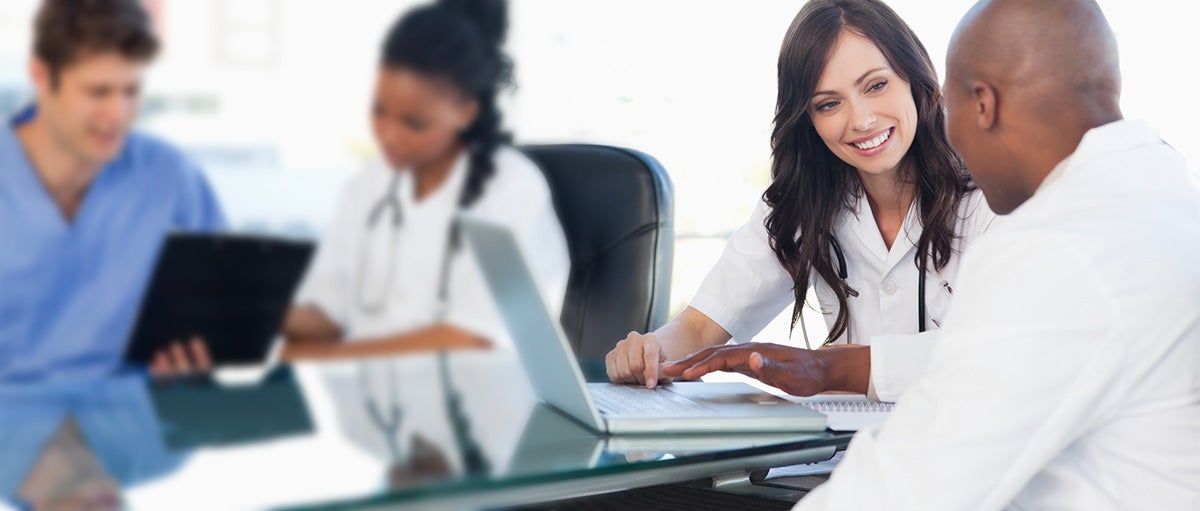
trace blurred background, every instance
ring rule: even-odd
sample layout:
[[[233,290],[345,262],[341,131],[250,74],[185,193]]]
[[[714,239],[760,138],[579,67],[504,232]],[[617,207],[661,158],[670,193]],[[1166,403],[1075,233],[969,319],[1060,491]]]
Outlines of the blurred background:
[[[519,142],[588,142],[625,146],[645,151],[660,160],[676,184],[676,241],[671,315],[685,305],[719,255],[727,235],[745,221],[769,180],[769,137],[775,98],[775,61],[783,35],[803,0],[604,0],[512,0],[509,50],[515,61],[519,88],[507,99],[506,120]],[[406,0],[359,0],[337,3],[320,0],[145,0],[165,41],[164,52],[149,74],[140,126],[183,147],[207,171],[236,230],[316,238],[330,216],[342,182],[377,158],[367,117],[378,49],[385,30],[401,11],[418,2]],[[1127,117],[1146,119],[1194,164],[1200,161],[1200,141],[1195,94],[1200,78],[1190,38],[1199,9],[1197,3],[1174,0],[1100,0],[1119,38],[1124,76],[1123,104]],[[27,66],[36,0],[0,0],[0,113],[9,114],[30,100]],[[889,2],[922,38],[942,76],[945,49],[955,24],[973,1],[895,0]],[[788,338],[787,311],[758,337],[777,342]],[[824,337],[824,324],[818,313],[809,319],[810,335]]]

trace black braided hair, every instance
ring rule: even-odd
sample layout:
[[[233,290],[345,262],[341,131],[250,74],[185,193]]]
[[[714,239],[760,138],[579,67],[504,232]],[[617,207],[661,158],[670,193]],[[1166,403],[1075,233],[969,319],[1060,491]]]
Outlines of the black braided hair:
[[[498,93],[512,86],[512,61],[502,50],[508,24],[506,0],[441,0],[435,3],[417,8],[403,15],[391,28],[383,44],[382,65],[391,68],[408,68],[420,73],[448,80],[465,95],[477,101],[479,109],[476,119],[460,136],[469,153],[468,173],[459,202],[460,207],[467,208],[481,197],[485,183],[495,174],[494,154],[500,146],[511,142],[511,135],[501,130],[502,118],[497,103]]]

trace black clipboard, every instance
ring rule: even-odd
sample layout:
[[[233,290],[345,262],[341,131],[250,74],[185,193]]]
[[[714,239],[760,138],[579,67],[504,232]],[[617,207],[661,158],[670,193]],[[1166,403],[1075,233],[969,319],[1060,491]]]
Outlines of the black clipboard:
[[[149,364],[157,352],[169,346],[170,341],[202,336],[206,341],[213,365],[261,363],[265,360],[314,250],[312,242],[258,236],[173,233],[167,239],[161,252],[125,354],[125,362],[136,364]]]

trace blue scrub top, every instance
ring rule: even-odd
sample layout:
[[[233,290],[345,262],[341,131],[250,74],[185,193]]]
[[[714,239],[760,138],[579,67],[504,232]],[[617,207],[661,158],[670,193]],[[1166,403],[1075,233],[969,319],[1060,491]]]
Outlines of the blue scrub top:
[[[96,378],[118,369],[150,276],[166,234],[172,231],[209,231],[225,229],[225,222],[217,200],[202,172],[177,149],[146,134],[130,133],[119,155],[101,169],[89,187],[74,222],[67,222],[39,178],[15,133],[16,127],[36,117],[36,111],[29,107],[0,128],[0,382],[26,380]]]

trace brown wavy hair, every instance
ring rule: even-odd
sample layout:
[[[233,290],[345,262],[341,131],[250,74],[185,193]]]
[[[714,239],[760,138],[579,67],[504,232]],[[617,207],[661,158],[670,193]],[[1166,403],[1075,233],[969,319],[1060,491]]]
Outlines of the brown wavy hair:
[[[801,314],[812,272],[829,284],[836,294],[839,311],[825,343],[830,343],[846,332],[849,323],[847,300],[858,293],[839,277],[830,249],[834,221],[842,208],[853,207],[864,191],[856,170],[833,154],[814,129],[808,106],[839,34],[847,29],[874,42],[896,73],[910,84],[918,117],[913,143],[901,162],[898,176],[915,188],[915,198],[923,231],[917,243],[916,265],[923,272],[929,259],[939,271],[950,261],[960,200],[974,187],[959,156],[952,150],[945,133],[944,102],[930,57],[914,33],[891,8],[877,0],[811,0],[800,10],[785,36],[778,62],[778,97],[772,137],[772,182],[762,197],[773,208],[765,222],[773,252],[793,279],[795,300],[791,324],[793,329]]]

